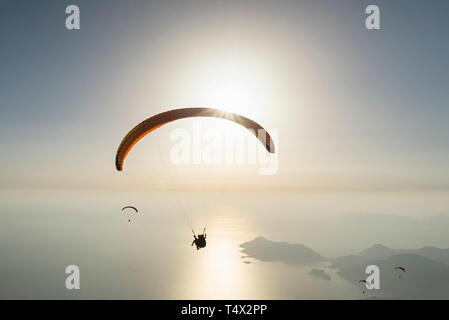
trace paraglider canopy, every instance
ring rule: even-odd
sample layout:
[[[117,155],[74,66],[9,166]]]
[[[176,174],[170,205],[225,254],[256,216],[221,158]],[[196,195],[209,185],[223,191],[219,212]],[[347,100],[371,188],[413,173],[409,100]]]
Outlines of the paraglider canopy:
[[[359,280],[358,283],[365,283],[369,288],[370,284],[365,280]]]
[[[359,280],[358,283],[364,283],[368,289],[370,287],[370,283],[365,280]],[[365,292],[363,289],[363,294],[365,294]]]
[[[406,272],[406,269],[404,267],[398,266],[394,268],[394,270],[398,270],[402,272],[400,273]],[[400,274],[398,277],[400,279],[402,278]]]
[[[122,208],[122,212],[126,209],[132,209],[137,213],[138,213],[138,209],[136,207],[132,206],[126,206]]]
[[[121,211],[123,212],[127,209],[129,209],[135,211],[135,213],[138,213],[138,209],[136,207],[132,206],[127,206],[123,207]],[[128,222],[132,221],[130,220],[132,219],[128,218]]]
[[[273,153],[275,152],[273,140],[266,130],[256,122],[250,119],[235,113],[227,112],[218,109],[212,108],[194,107],[196,108],[186,108],[176,109],[157,114],[145,120],[132,129],[123,139],[117,151],[115,161],[116,168],[118,171],[122,171],[124,161],[128,153],[137,142],[146,135],[156,129],[170,122],[185,118],[202,117],[209,117],[225,119],[241,125],[252,132],[263,145],[268,152]]]

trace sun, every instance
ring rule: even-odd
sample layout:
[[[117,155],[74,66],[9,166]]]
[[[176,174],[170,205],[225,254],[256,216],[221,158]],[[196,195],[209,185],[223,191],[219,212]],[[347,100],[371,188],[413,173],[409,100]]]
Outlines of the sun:
[[[265,77],[261,70],[251,62],[251,60],[241,56],[239,57],[224,57],[220,59],[215,59],[211,61],[204,61],[197,66],[198,74],[196,74],[191,89],[195,94],[196,100],[201,102],[204,106],[213,107],[252,118],[260,114],[262,102],[266,99],[269,92],[266,87]]]
[[[207,93],[208,97],[212,104],[223,110],[228,112],[232,112],[243,115],[247,115],[255,110],[254,100],[252,97],[252,92],[250,84],[246,82],[241,82],[237,80],[231,81],[225,81],[209,89]]]

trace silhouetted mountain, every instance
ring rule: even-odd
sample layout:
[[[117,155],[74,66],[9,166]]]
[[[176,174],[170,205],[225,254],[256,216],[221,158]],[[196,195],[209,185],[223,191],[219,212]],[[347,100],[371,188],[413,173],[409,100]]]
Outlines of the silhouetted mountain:
[[[360,265],[366,263],[368,260],[365,258],[360,256],[354,255],[347,255],[349,256],[345,256],[334,259],[330,267],[333,268],[338,269],[349,268],[355,265]]]
[[[336,268],[341,277],[357,286],[360,279],[364,279],[369,275],[364,272],[368,265],[377,265],[380,270],[380,290],[367,290],[361,287],[361,291],[365,290],[365,299],[391,298],[398,299],[449,299],[449,249],[442,249],[428,246],[417,249],[393,249],[381,244],[377,244],[362,251],[357,255],[347,255],[332,260],[331,268]],[[240,245],[243,253],[250,257],[263,261],[279,261],[291,264],[311,264],[326,261],[320,254],[302,245],[271,241],[262,237],[258,237],[253,240]],[[309,274],[328,281],[332,278],[323,270],[313,268]],[[394,270],[398,266],[404,267],[407,271]]]
[[[449,215],[439,215],[426,218],[416,218],[391,214],[348,214],[330,217],[326,219],[310,219],[301,223],[298,227],[297,231],[307,243],[313,244],[315,249],[319,249],[320,253],[329,257],[336,257],[351,254],[356,251],[360,251],[381,240],[383,245],[394,248],[417,248],[427,245],[442,248],[449,248]],[[313,233],[309,230],[319,230],[319,233]],[[322,236],[324,233],[326,237]]]
[[[387,247],[379,244],[377,244],[365,250],[364,250],[359,253],[359,256],[364,257],[368,259],[374,259],[376,260],[381,259],[385,259],[392,256],[397,253],[396,250]]]
[[[290,244],[286,242],[273,242],[262,237],[258,237],[253,240],[243,243],[239,246],[243,248],[242,252],[253,258],[263,261],[278,261],[293,264],[306,264],[327,261],[317,253],[303,245],[297,244]]]
[[[417,254],[424,257],[447,264],[449,265],[449,249],[442,249],[434,247],[429,246],[418,249],[392,249],[382,245],[377,244],[371,247],[360,252],[358,255],[367,259],[376,260],[380,260],[386,259],[394,255],[407,253],[412,254]]]
[[[339,269],[338,274],[347,280],[357,285],[358,280],[366,278],[365,269],[367,265],[377,265],[380,270],[380,290],[367,290],[368,294],[387,297],[411,299],[449,299],[449,266],[443,263],[412,253],[403,253],[394,255],[382,260],[368,260],[366,256],[359,259],[352,256],[342,257],[334,261],[333,266]],[[394,270],[397,265],[406,268],[406,272]],[[379,254],[378,246],[374,254]]]
[[[429,247],[424,247],[413,251],[416,252],[415,253],[433,260],[441,262],[449,265],[449,249],[443,249],[427,246]],[[413,252],[411,250],[407,250],[411,252]]]
[[[449,217],[448,215],[440,214],[441,215],[436,215],[426,218],[420,220],[426,223],[437,224],[441,226],[448,226],[449,224]]]
[[[316,269],[318,268],[314,268],[308,273],[311,275],[325,280],[329,281],[331,280],[331,276],[327,274],[324,270]]]

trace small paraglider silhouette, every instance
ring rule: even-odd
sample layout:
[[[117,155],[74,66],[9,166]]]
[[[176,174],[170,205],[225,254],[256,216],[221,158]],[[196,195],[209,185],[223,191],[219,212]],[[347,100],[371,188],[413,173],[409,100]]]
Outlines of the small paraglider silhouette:
[[[127,209],[130,209],[131,211],[131,209],[135,211],[135,213],[138,213],[138,209],[136,207],[132,206],[127,206],[123,207],[121,211],[123,212]],[[128,222],[132,221],[131,220],[131,214],[128,219]]]
[[[367,280],[359,280],[358,283],[364,283],[364,284],[368,289],[370,286],[369,282],[365,281]],[[365,294],[365,290],[363,290],[362,293]]]
[[[394,268],[394,270],[398,270],[402,273],[404,272],[405,274],[406,270],[404,267],[398,266]],[[399,274],[398,278],[400,279],[402,278],[401,274]]]
[[[191,245],[192,247],[195,243],[197,250],[206,247],[206,238],[207,236],[205,231],[206,229],[205,227],[202,234],[196,235],[193,229],[192,230],[192,234],[193,232],[194,239]]]

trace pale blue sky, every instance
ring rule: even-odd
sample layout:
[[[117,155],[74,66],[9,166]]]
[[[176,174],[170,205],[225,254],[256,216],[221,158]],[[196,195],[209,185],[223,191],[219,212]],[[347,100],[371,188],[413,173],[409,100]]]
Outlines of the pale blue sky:
[[[163,1],[2,1],[0,5],[0,132],[3,143],[3,154],[0,160],[1,187],[58,186],[77,187],[113,184],[118,173],[114,171],[114,153],[123,135],[134,125],[148,116],[175,106],[214,105],[218,102],[202,92],[202,88],[220,82],[213,75],[229,69],[228,78],[242,84],[242,74],[234,71],[246,66],[244,78],[255,83],[251,98],[260,107],[241,111],[267,127],[279,129],[280,161],[278,178],[292,180],[304,177],[344,177],[349,179],[423,181],[444,185],[449,177],[449,40],[448,1],[423,1]],[[364,8],[369,4],[378,4],[381,10],[381,31],[368,31],[364,26]],[[65,30],[65,7],[69,4],[79,4],[81,12],[81,31]]]

